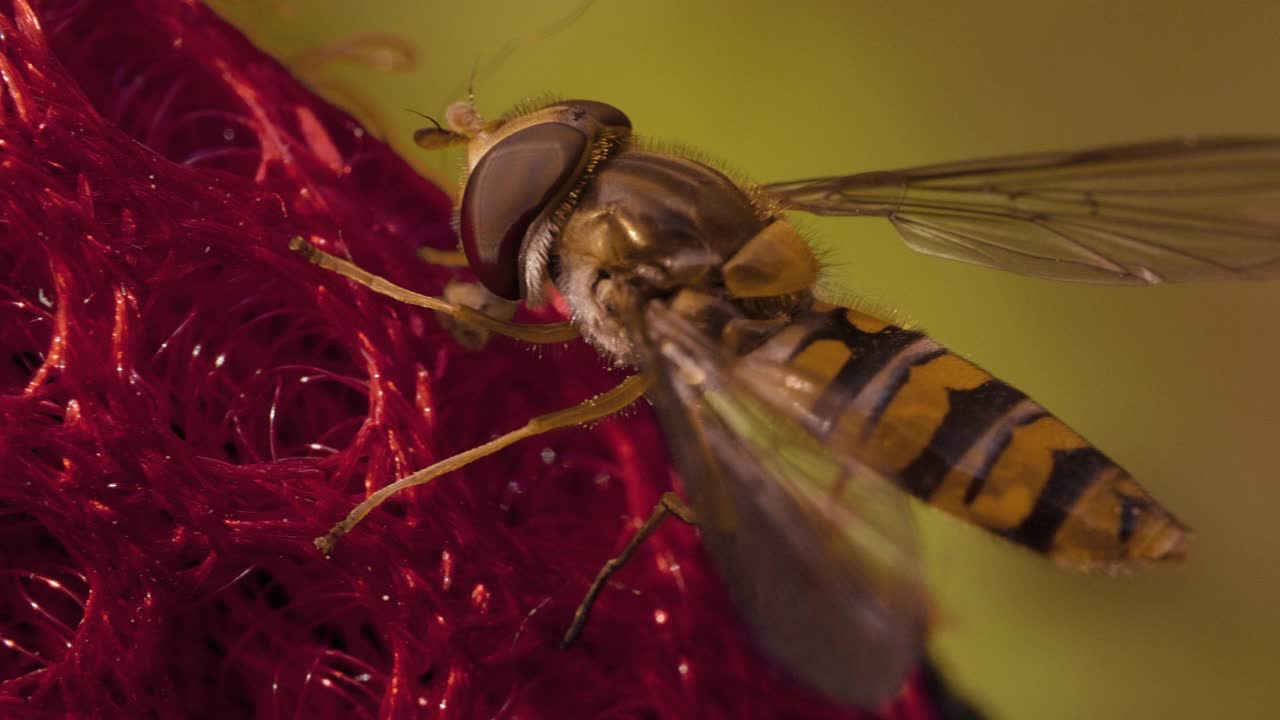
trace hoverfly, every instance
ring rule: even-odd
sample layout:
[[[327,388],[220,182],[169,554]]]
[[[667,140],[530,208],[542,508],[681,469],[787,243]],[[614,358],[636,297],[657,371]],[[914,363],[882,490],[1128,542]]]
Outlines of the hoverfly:
[[[316,544],[324,551],[386,497],[545,430],[599,419],[645,395],[655,404],[689,504],[669,493],[621,555],[603,569],[580,606],[565,643],[575,638],[605,580],[670,513],[695,523],[745,621],[765,651],[803,681],[842,702],[870,707],[894,694],[920,656],[927,629],[927,604],[902,491],[1073,569],[1114,569],[1183,558],[1189,531],[1118,465],[1035,401],[917,331],[897,326],[869,311],[823,303],[813,294],[821,266],[786,212],[887,218],[914,250],[1043,278],[1112,285],[1280,276],[1280,139],[1219,137],[1029,155],[761,185],[742,184],[698,160],[645,148],[622,110],[597,101],[555,101],[486,122],[468,101],[450,106],[447,126],[418,131],[417,142],[428,149],[465,142],[468,162],[457,218],[464,258],[482,285],[497,298],[537,305],[559,292],[572,312],[571,323],[528,326],[411,293],[295,239],[310,259],[394,297],[438,310],[465,323],[532,342],[561,342],[580,333],[606,360],[638,371],[614,390],[411,475],[373,494]]]

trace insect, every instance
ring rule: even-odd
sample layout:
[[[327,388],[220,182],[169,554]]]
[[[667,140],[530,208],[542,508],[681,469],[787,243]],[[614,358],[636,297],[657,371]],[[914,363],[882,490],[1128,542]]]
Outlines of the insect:
[[[568,324],[524,325],[396,287],[297,238],[291,245],[313,261],[397,298],[429,307],[469,325],[532,342],[560,342],[580,334],[608,361],[638,370],[616,389],[402,479],[372,495],[316,544],[325,552],[383,499],[530,436],[605,416],[646,395],[656,407],[689,504],[670,492],[624,550],[591,584],[564,641],[573,642],[608,577],[669,514],[694,522],[749,628],[765,651],[802,680],[846,704],[872,706],[893,695],[920,655],[927,629],[927,601],[905,509],[905,492],[1069,568],[1114,569],[1183,558],[1188,530],[1116,463],[1029,397],[927,337],[862,309],[830,305],[813,296],[821,267],[787,212],[887,218],[910,247],[925,253],[1051,279],[1114,285],[1280,276],[1280,139],[1216,137],[1031,155],[760,185],[740,183],[698,160],[645,147],[622,110],[597,101],[554,101],[486,122],[468,101],[450,106],[446,126],[421,130],[415,139],[426,148],[466,143],[468,168],[457,217],[464,255],[480,283],[499,299],[539,304],[558,291],[574,314]]]

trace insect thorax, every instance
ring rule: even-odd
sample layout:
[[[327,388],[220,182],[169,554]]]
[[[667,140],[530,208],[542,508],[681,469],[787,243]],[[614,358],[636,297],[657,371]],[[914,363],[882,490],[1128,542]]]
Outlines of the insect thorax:
[[[725,286],[723,266],[767,226],[782,221],[777,210],[758,200],[722,173],[706,165],[678,155],[634,150],[612,156],[597,172],[562,227],[554,249],[552,280],[567,299],[584,337],[616,363],[629,364],[634,361],[626,314],[638,312],[651,299],[680,297],[679,305],[698,321],[699,315],[716,314],[722,326],[725,314],[749,320],[772,321],[786,317],[811,301],[808,290],[771,298],[734,299]]]

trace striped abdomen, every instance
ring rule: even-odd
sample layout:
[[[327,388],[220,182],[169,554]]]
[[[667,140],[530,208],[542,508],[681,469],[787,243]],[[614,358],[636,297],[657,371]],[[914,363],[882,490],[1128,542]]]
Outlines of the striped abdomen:
[[[1187,529],[1152,498],[1118,465],[1034,401],[921,333],[900,328],[857,310],[833,308],[799,314],[793,323],[749,353],[782,363],[825,385],[811,407],[813,427],[839,450],[846,451],[915,495],[959,517],[1071,566],[1114,567],[1134,562],[1179,558],[1185,553]]]

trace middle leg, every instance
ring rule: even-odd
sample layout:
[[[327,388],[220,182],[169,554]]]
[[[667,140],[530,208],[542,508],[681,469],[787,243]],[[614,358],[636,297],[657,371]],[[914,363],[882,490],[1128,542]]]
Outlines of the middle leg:
[[[439,476],[460,468],[523,439],[535,436],[559,428],[593,422],[618,412],[643,395],[651,382],[643,375],[632,375],[611,390],[567,409],[530,419],[524,426],[481,445],[438,462],[403,478],[371,494],[325,534],[314,541],[315,546],[326,556],[331,554],[334,545],[370,512],[395,494],[405,489],[426,483]]]

